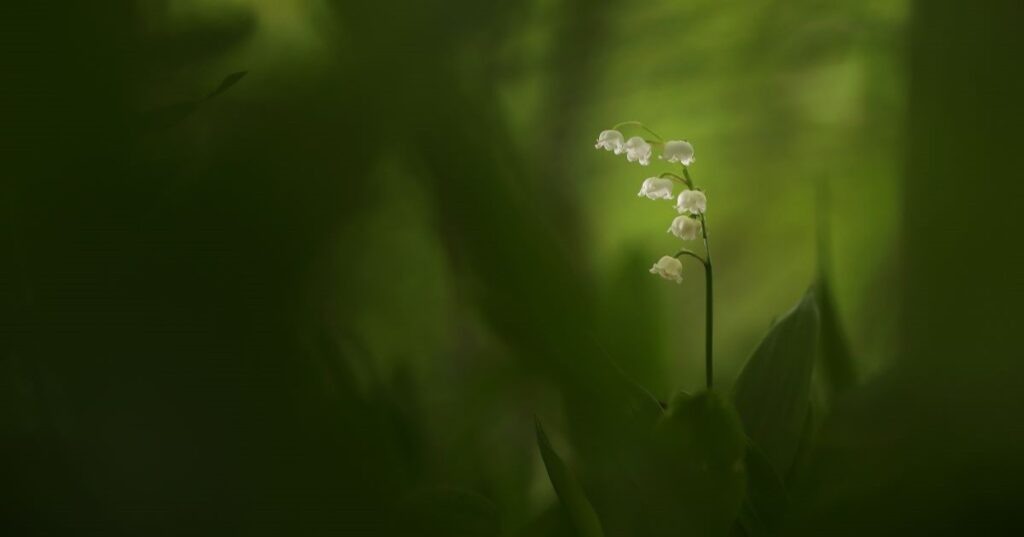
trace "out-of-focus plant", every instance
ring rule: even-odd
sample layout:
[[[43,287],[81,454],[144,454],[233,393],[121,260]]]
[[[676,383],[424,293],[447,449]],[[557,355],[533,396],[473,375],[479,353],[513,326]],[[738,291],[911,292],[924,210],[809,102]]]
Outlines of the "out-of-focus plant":
[[[538,423],[538,437],[545,465],[569,520],[578,534],[589,537],[608,535],[687,536],[770,535],[778,531],[789,502],[787,487],[813,450],[819,413],[812,410],[813,371],[824,350],[843,345],[841,340],[830,341],[837,330],[822,330],[822,317],[834,322],[830,301],[823,299],[824,275],[793,309],[776,321],[751,355],[727,396],[715,391],[713,371],[713,274],[707,220],[707,194],[696,186],[690,170],[695,161],[693,146],[687,141],[665,139],[639,122],[624,122],[600,133],[595,146],[645,166],[650,165],[656,148],[662,162],[678,168],[645,178],[637,195],[654,200],[674,200],[677,213],[667,231],[684,241],[702,239],[703,252],[685,248],[660,258],[649,271],[677,284],[684,278],[683,256],[700,261],[705,273],[705,351],[706,392],[693,395],[680,393],[667,405],[652,398],[637,397],[633,415],[637,423],[626,433],[616,457],[590,460],[582,455],[573,469],[556,452]],[[620,128],[637,128],[649,136],[625,137]],[[588,492],[599,498],[616,497],[616,502],[589,502]],[[673,191],[677,183],[683,188],[676,196]],[[833,351],[827,360],[837,359]]]

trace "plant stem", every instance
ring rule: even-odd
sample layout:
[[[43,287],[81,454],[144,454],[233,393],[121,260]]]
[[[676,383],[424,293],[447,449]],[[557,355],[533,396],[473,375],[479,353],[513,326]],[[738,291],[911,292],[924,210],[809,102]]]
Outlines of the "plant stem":
[[[712,261],[709,246],[706,216],[702,212],[700,216],[702,235],[705,251],[704,262],[706,281],[706,292],[705,349],[706,383],[708,391],[713,387],[713,278]],[[688,187],[694,190],[694,184],[687,167],[683,165],[683,176]]]
[[[706,358],[706,383],[709,391],[713,385],[713,275],[710,251],[708,245],[708,238],[706,220],[705,216],[701,214],[701,223],[705,252],[706,296]]]
[[[638,121],[626,121],[624,122],[620,122],[611,128],[617,130],[624,126],[634,126],[639,128],[654,136],[657,140],[658,144],[663,142],[663,138],[652,130],[642,123]]]
[[[691,256],[701,262],[702,265],[706,265],[704,258],[694,252],[687,249],[683,249],[677,253],[676,253],[674,257],[678,258],[685,255]]]

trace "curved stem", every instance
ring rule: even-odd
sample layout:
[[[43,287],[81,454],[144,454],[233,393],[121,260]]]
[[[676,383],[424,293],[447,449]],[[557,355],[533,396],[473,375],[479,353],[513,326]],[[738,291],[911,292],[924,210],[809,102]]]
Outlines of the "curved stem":
[[[659,174],[658,178],[663,178],[667,176],[679,181],[685,184],[689,185],[686,180],[682,177],[676,174],[669,172],[666,172]]]
[[[612,129],[617,130],[621,127],[626,126],[633,126],[638,127],[642,129],[656,138],[659,143],[663,143],[663,138],[642,123],[638,121],[624,121],[626,122],[621,122],[613,126]]]
[[[692,257],[696,259],[701,262],[701,264],[706,266],[706,260],[698,254],[687,249],[683,249],[673,256],[677,258],[681,256],[687,255]]]

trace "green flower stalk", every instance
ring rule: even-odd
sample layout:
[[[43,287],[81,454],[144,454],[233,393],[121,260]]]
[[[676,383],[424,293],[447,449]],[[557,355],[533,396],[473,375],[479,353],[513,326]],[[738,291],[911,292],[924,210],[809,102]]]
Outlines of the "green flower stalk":
[[[625,154],[629,162],[636,162],[643,166],[649,165],[654,146],[661,149],[660,160],[681,167],[681,175],[669,172],[645,179],[637,196],[655,200],[673,200],[672,190],[675,182],[681,183],[684,188],[677,197],[675,208],[679,215],[671,223],[667,231],[682,240],[696,240],[699,236],[703,239],[704,256],[685,248],[672,256],[663,256],[650,268],[650,273],[658,275],[667,280],[679,283],[683,280],[683,268],[680,258],[685,256],[697,259],[704,266],[706,287],[705,352],[706,384],[709,390],[713,385],[713,275],[706,220],[707,196],[702,190],[697,189],[688,169],[695,161],[693,145],[683,140],[666,140],[641,123],[632,121],[622,123],[600,133],[594,148],[612,152],[617,155]],[[636,135],[627,140],[619,129],[627,126],[639,128],[655,138],[650,140]]]

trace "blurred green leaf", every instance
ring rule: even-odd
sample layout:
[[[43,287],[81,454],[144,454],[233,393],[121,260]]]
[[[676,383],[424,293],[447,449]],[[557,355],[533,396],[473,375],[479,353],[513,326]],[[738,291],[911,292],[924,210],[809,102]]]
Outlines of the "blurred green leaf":
[[[792,482],[800,472],[801,472],[807,467],[816,444],[819,426],[818,415],[816,411],[816,404],[813,400],[808,407],[808,408],[796,454],[792,464],[788,472],[784,477],[787,482]]]
[[[615,378],[619,380],[602,397],[616,402],[615,407],[594,412],[592,405],[568,413],[572,430],[579,431],[581,420],[585,425],[589,421],[601,427],[600,434],[593,436],[577,434],[571,437],[579,464],[587,470],[581,477],[581,485],[587,490],[588,500],[600,516],[602,529],[607,536],[636,535],[639,527],[644,527],[648,517],[645,508],[645,497],[636,477],[649,457],[652,437],[655,427],[664,418],[663,404],[644,387],[620,373]]]
[[[202,101],[187,101],[159,107],[144,114],[141,121],[143,131],[162,130],[171,127],[179,123],[188,117],[198,109],[199,105]]]
[[[640,385],[627,379],[624,384],[628,393],[626,399],[629,405],[630,413],[634,426],[643,430],[649,430],[658,423],[658,421],[664,417],[664,410],[660,401],[652,394]]]
[[[240,71],[238,72],[232,73],[226,76],[218,87],[205,98],[207,99],[212,98],[222,93],[236,84],[249,72],[247,71]]]
[[[787,473],[798,451],[810,402],[811,379],[818,348],[819,314],[813,290],[808,290],[801,302],[773,326],[754,352],[736,381],[733,396],[747,435],[764,453],[767,459],[781,475]]]
[[[855,368],[837,312],[833,293],[828,276],[831,272],[831,203],[828,181],[819,181],[817,193],[817,209],[818,213],[816,254],[817,254],[818,276],[814,286],[820,317],[819,358],[820,366],[815,373],[815,384],[821,388],[817,393],[823,395],[827,404],[831,404],[835,398],[853,386],[856,381]]]
[[[426,537],[438,536],[453,537],[496,537],[501,533],[496,506],[491,501],[471,491],[448,488],[437,488],[415,494],[405,499],[398,508],[394,522],[396,536],[405,537],[421,536]]]
[[[171,72],[229,54],[257,33],[260,25],[255,12],[243,5],[221,3],[199,10],[195,10],[190,17],[179,19],[160,17],[153,21],[154,25],[146,29],[145,38],[141,43],[141,55],[150,61],[141,67],[159,73]]]
[[[815,294],[820,315],[820,350],[821,378],[826,397],[829,403],[856,383],[856,372],[852,356],[847,345],[845,334],[840,323],[834,302],[834,296],[826,276],[821,274],[815,286]]]
[[[755,445],[748,443],[745,458],[745,465],[747,472],[747,484],[746,493],[738,521],[742,535],[756,536],[771,535],[776,532],[788,503],[788,495],[781,476],[772,466],[762,451]]]
[[[553,486],[573,526],[581,537],[603,537],[603,532],[598,518],[583,490],[567,466],[554,450],[539,420],[536,425],[538,443],[547,472]]]
[[[709,536],[726,535],[733,526],[743,500],[745,483],[743,459],[746,441],[736,410],[714,392],[705,392],[694,396],[680,395],[675,398],[668,412],[655,428],[651,457],[645,471],[641,488],[647,496],[646,502],[653,534],[657,536]]]
[[[156,108],[144,114],[141,120],[142,129],[147,131],[154,130],[160,130],[172,127],[192,115],[200,106],[203,102],[221,94],[236,84],[249,72],[241,71],[227,75],[218,87],[204,98],[200,99],[181,102]]]

